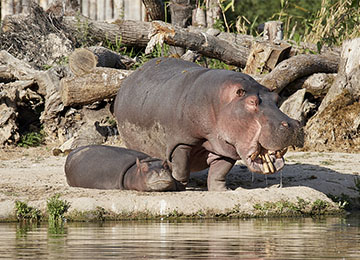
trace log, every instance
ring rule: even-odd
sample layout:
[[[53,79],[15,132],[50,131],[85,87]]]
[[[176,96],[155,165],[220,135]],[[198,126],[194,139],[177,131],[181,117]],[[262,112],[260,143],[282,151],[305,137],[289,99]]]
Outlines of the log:
[[[343,47],[342,45],[341,59],[339,67],[339,72],[328,92],[324,99],[319,108],[318,113],[322,112],[330,103],[339,96],[344,96],[343,92],[346,91],[350,93],[355,99],[360,97],[360,85],[358,80],[360,73],[360,37],[355,39],[344,42]]]
[[[280,21],[269,21],[264,24],[264,32],[263,37],[265,41],[268,41],[273,43],[278,42],[280,42],[283,38],[283,23]]]
[[[190,0],[171,0],[170,3],[170,7],[169,5],[171,16],[171,24],[182,28],[186,28],[191,22],[192,8],[193,8],[190,2]],[[184,54],[186,50],[183,48],[171,46],[170,51],[171,54],[179,55],[180,56]]]
[[[86,34],[91,35],[91,39],[95,42],[103,42],[108,41],[112,44],[117,45],[121,40],[121,43],[127,46],[134,47],[145,47],[149,41],[148,35],[152,28],[151,22],[134,21],[130,20],[118,20],[113,23],[102,22],[100,21],[95,21],[80,15],[76,16],[63,16],[63,24],[69,32],[73,35],[79,35],[79,27],[83,27],[86,28]]]
[[[82,76],[75,76],[63,78],[60,83],[60,88],[61,98],[64,106],[85,105],[108,98],[114,97],[118,90],[123,79],[132,73],[132,71],[108,68],[96,67],[92,73],[85,74]]]
[[[283,61],[276,66],[274,70],[265,76],[260,82],[262,84],[271,90],[279,93],[291,82],[299,78],[310,75],[314,73],[336,73],[338,69],[339,60],[337,56],[332,58],[326,56],[318,55],[308,55],[304,54],[295,56]]]
[[[81,49],[76,49],[69,57],[69,66],[71,70],[75,75],[80,76],[90,73],[91,73],[96,66],[97,62],[97,58],[93,52],[84,48],[79,48]]]
[[[79,24],[85,26],[86,24],[87,32],[92,37],[93,41],[102,42],[106,40],[115,45],[121,38],[121,43],[128,46],[146,47],[149,42],[149,32],[152,38],[157,34],[163,37],[164,41],[169,45],[181,47],[196,51],[208,57],[221,60],[230,65],[245,67],[247,58],[249,53],[249,49],[240,45],[233,45],[228,42],[201,32],[197,33],[190,32],[186,29],[177,27],[161,21],[146,22],[126,20],[118,20],[115,24],[110,24],[105,22],[93,21],[81,16],[75,17],[64,17],[63,22],[67,30],[71,32],[75,35],[78,33]]]
[[[182,47],[198,52],[208,57],[219,59],[230,65],[234,65],[240,67],[244,67],[246,64],[248,49],[240,46],[236,48],[227,42],[219,39],[217,37],[204,33],[192,33],[183,28],[176,27],[160,21],[155,21],[151,23],[153,27],[152,35],[153,41],[148,42],[150,46],[154,46],[162,40],[170,45]]]
[[[118,69],[128,69],[135,64],[135,63],[134,59],[124,55],[122,55],[114,51],[113,51],[101,46],[92,46],[87,48],[89,50],[94,53],[97,57],[98,62],[97,62],[96,66],[99,67],[106,67]]]
[[[221,8],[220,8],[218,0],[207,0],[206,3],[206,19],[207,27],[212,28],[217,20],[220,20],[221,14]]]
[[[150,17],[151,20],[160,20],[164,21],[165,19],[165,11],[164,4],[162,0],[142,0],[146,10],[146,14]]]
[[[121,55],[115,52],[103,47],[99,46],[93,46],[86,48],[80,48],[75,50],[69,57],[69,66],[71,70],[75,75],[80,76],[92,72],[95,67],[105,67],[119,69],[129,69],[135,62],[134,60],[126,56]]]
[[[248,58],[246,66],[243,72],[249,74],[255,75],[264,73],[265,72],[269,72],[273,70],[278,63],[285,59],[289,57],[290,49],[291,51],[291,46],[287,44],[279,44],[279,45],[268,42],[254,42],[251,48],[249,57]]]
[[[308,148],[329,151],[329,150],[352,151],[360,145],[360,134],[359,136],[360,122],[359,118],[360,110],[360,104],[358,101],[360,97],[360,38],[343,42],[341,54],[341,58],[339,66],[339,71],[334,81],[315,115],[307,123],[305,129],[307,136],[305,146]]]
[[[36,73],[36,70],[35,70],[27,63],[23,61],[16,58],[6,51],[1,49],[0,54],[0,78],[5,78],[3,79],[11,80],[15,78],[21,80],[33,80]]]

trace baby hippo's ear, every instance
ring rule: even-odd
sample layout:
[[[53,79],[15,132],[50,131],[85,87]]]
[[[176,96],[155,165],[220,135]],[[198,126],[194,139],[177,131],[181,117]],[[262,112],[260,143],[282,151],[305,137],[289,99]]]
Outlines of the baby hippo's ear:
[[[140,168],[140,162],[139,158],[136,158],[136,164],[137,168]]]
[[[138,159],[140,158],[136,158],[136,161],[137,169],[141,171],[139,172],[145,173],[149,171],[149,166],[147,162],[142,162]]]
[[[167,160],[164,160],[162,163],[162,168],[165,170],[171,170],[170,166]]]

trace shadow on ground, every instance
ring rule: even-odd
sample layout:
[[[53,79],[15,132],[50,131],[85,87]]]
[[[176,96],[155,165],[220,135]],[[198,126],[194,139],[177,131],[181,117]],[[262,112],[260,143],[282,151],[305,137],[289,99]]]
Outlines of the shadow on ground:
[[[235,165],[228,175],[227,178],[227,186],[233,190],[240,189],[251,189],[262,188],[279,187],[280,189],[281,177],[283,187],[287,187],[304,186],[312,188],[321,192],[327,195],[338,197],[347,197],[354,198],[360,202],[360,176],[356,175],[343,173],[321,166],[309,164],[287,164],[281,171],[271,175],[267,175],[252,173],[243,165]],[[207,170],[191,174],[189,189],[198,190],[206,190],[206,186]]]

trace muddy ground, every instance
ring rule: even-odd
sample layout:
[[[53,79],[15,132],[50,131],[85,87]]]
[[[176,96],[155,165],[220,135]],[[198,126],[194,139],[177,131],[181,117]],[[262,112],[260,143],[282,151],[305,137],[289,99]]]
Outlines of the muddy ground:
[[[63,168],[66,156],[52,156],[52,146],[43,146],[35,148],[13,148],[0,150],[0,220],[14,219],[14,206],[16,200],[24,201],[46,213],[46,200],[57,193],[71,204],[68,214],[69,219],[95,219],[100,216],[107,218],[117,219],[141,217],[149,217],[190,216],[194,217],[233,216],[243,216],[286,215],[290,213],[309,214],[328,212],[339,209],[339,203],[329,199],[341,200],[340,206],[347,206],[347,209],[353,209],[360,206],[360,154],[340,153],[296,152],[288,152],[285,157],[287,164],[281,173],[268,176],[267,181],[264,175],[250,173],[240,162],[233,168],[228,177],[228,185],[232,190],[225,192],[206,192],[206,171],[193,174],[189,186],[185,192],[160,192],[150,193],[130,191],[106,190],[97,190],[69,187],[66,181]],[[282,173],[283,188],[280,187],[280,177]],[[318,211],[319,205],[323,208],[327,207],[325,211]]]

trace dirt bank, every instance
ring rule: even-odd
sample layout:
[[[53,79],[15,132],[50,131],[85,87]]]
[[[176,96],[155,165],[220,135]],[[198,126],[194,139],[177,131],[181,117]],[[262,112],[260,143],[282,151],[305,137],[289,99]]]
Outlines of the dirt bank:
[[[66,157],[51,155],[51,146],[27,149],[21,148],[0,150],[0,219],[14,219],[14,204],[16,200],[24,201],[31,205],[45,212],[47,199],[53,195],[59,193],[62,199],[69,201],[71,205],[67,216],[74,219],[89,219],[98,217],[100,213],[106,218],[132,218],[142,216],[148,217],[189,216],[255,216],[271,214],[282,215],[295,214],[311,214],[327,212],[338,209],[338,204],[331,201],[326,195],[339,199],[351,201],[353,206],[359,206],[360,200],[360,154],[332,153],[289,152],[286,157],[287,165],[282,172],[283,178],[283,188],[279,188],[280,178],[280,173],[269,176],[266,180],[264,175],[252,174],[241,164],[234,167],[228,178],[228,185],[234,190],[226,192],[206,192],[206,172],[193,174],[189,188],[184,192],[144,193],[131,191],[103,190],[95,190],[69,187],[66,182],[63,167]]]

